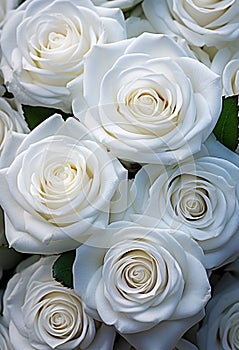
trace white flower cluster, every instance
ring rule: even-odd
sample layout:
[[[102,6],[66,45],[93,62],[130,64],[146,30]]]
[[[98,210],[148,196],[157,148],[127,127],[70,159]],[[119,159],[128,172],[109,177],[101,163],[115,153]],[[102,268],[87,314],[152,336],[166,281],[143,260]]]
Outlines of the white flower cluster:
[[[1,282],[0,348],[4,350],[231,350],[239,349],[239,298],[238,294],[239,280],[239,156],[219,142],[213,133],[223,110],[225,101],[239,94],[239,0],[24,0],[26,1],[0,1],[0,74],[3,80],[0,92],[0,275]],[[69,250],[75,257],[69,266]]]

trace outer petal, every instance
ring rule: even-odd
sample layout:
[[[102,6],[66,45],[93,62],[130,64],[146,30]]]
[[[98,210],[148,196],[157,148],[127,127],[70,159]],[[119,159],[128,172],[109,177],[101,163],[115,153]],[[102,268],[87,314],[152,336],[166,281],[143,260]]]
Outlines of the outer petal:
[[[163,322],[151,329],[144,332],[133,334],[122,334],[123,337],[138,350],[145,350],[146,348],[150,350],[172,350],[177,344],[179,340],[185,332],[188,329],[198,322],[202,319],[204,315],[203,310],[196,315],[189,318],[183,319],[179,321],[167,321]],[[166,336],[168,332],[170,328],[170,336]]]

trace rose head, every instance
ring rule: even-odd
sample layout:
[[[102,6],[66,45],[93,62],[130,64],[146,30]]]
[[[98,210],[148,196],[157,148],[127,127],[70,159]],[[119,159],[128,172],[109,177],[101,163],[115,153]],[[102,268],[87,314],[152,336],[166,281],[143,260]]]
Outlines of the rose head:
[[[59,0],[52,1],[46,0],[34,1],[28,0],[11,13],[4,27],[1,39],[1,45],[3,58],[1,67],[3,72],[5,83],[22,104],[53,106],[68,112],[72,109],[69,91],[66,87],[67,83],[83,73],[83,61],[93,45],[103,43],[116,41],[125,38],[123,16],[120,10],[100,8],[95,7],[90,1],[82,0],[63,1]]]
[[[161,35],[146,33],[136,38],[112,44],[94,47],[85,60],[85,70],[83,84],[81,79],[77,79],[68,85],[73,97],[73,112],[99,141],[107,146],[116,157],[127,161],[145,163],[157,163],[170,164],[179,162],[200,150],[202,142],[209,136],[217,121],[221,108],[221,88],[219,76],[209,70],[206,66],[191,58],[186,57],[186,52],[171,38]]]
[[[85,245],[79,246],[73,268],[74,283],[75,289],[87,306],[88,312],[108,325],[112,325],[137,349],[145,349],[147,344],[150,348],[157,340],[158,344],[157,349],[171,349],[187,329],[199,320],[203,314],[203,309],[210,296],[210,288],[205,269],[201,261],[203,257],[202,252],[198,245],[186,235],[178,231],[173,235],[167,230],[150,229],[127,223],[120,222],[112,225],[108,232],[106,230],[103,240],[108,248],[95,248]],[[163,337],[166,328],[170,333],[170,337]]]
[[[16,153],[14,160],[9,167],[0,170],[1,204],[5,211],[6,217],[6,237],[10,244],[19,251],[48,254],[60,252],[76,248],[91,234],[101,231],[107,226],[111,202],[122,180],[126,185],[127,181],[126,172],[122,165],[102,147],[90,138],[87,130],[75,119],[69,118],[65,123],[60,115],[54,115],[34,129],[22,142]]]
[[[8,284],[4,297],[4,321],[9,323],[9,334],[14,350],[20,349],[57,349],[61,350],[90,349],[97,349],[97,346],[103,345],[102,349],[111,349],[114,340],[115,332],[112,328],[104,325],[97,324],[85,311],[85,306],[79,297],[75,294],[74,290],[64,287],[53,279],[52,274],[52,266],[57,257],[53,256],[51,257],[43,258],[20,271],[12,277]]]

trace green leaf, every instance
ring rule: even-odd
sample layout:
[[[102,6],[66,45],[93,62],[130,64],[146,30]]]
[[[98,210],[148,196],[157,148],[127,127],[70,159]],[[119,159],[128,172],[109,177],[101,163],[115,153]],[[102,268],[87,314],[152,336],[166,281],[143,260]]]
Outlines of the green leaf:
[[[39,124],[52,115],[56,113],[60,114],[65,119],[70,116],[71,116],[71,114],[67,114],[60,110],[52,108],[42,107],[37,107],[25,105],[21,106],[23,107],[24,115],[29,127],[31,130],[33,129]]]
[[[238,143],[238,110],[239,112],[238,105],[238,95],[228,97],[223,97],[223,102],[222,111],[218,121],[214,129],[214,133],[216,137],[222,144],[234,152],[237,147]]]
[[[130,17],[131,13],[131,10],[130,10],[123,12],[125,20]]]
[[[56,260],[53,266],[53,276],[58,282],[62,283],[65,287],[72,288],[73,288],[73,283],[72,266],[74,262],[75,256],[75,250],[74,250],[62,253],[60,257]]]

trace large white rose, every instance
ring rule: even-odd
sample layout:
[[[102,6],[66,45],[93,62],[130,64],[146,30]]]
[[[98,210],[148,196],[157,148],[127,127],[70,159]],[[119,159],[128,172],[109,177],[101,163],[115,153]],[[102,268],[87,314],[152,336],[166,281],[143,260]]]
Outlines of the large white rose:
[[[9,335],[9,331],[7,326],[4,321],[2,317],[0,319],[0,349],[3,350],[13,350],[12,344],[10,342]]]
[[[212,298],[209,302],[206,308],[206,316],[203,320],[201,327],[198,333],[198,345],[200,350],[209,350],[213,349],[218,350],[235,350],[239,348],[238,330],[239,328],[239,297],[238,293],[239,287],[239,283],[238,276],[234,277],[227,273],[217,284]]]
[[[118,9],[107,9],[100,7],[96,7],[88,0],[74,0],[68,1],[56,0],[52,1],[48,0],[27,0],[15,10],[11,12],[4,27],[1,40],[2,54],[3,56],[1,66],[6,84],[10,91],[14,93],[21,103],[31,105],[39,105],[54,106],[68,112],[71,110],[70,94],[66,86],[68,82],[83,73],[83,61],[93,45],[117,41],[125,38],[124,20],[122,12]]]
[[[221,108],[221,88],[219,76],[212,72],[204,65],[196,60],[186,57],[186,52],[172,39],[164,35],[145,33],[138,37],[116,43],[94,47],[86,59],[83,87],[79,78],[69,85],[73,95],[73,112],[88,128],[93,135],[102,143],[106,145],[116,156],[124,160],[142,163],[174,163],[182,160],[200,150],[202,142],[209,136],[217,121]]]
[[[203,256],[200,247],[184,233],[177,231],[174,236],[166,230],[149,229],[127,223],[128,222],[112,225],[110,230],[105,232],[102,242],[102,248],[95,248],[88,245],[83,245],[78,248],[76,257],[73,267],[73,274],[75,290],[85,302],[88,312],[108,325],[114,325],[120,334],[132,345],[138,350],[152,349],[163,350],[171,350],[186,330],[198,321],[203,315],[203,309],[210,296],[210,287],[202,260]],[[164,334],[170,334],[169,338]]]
[[[173,229],[179,228],[189,233],[199,244],[202,248],[205,254],[205,266],[208,268],[215,268],[232,260],[239,255],[238,247],[239,231],[238,213],[239,207],[239,186],[238,182],[239,174],[239,167],[226,159],[222,159],[208,155],[198,155],[195,159],[182,163],[176,167],[164,167],[150,164],[145,166],[137,173],[134,181],[131,187],[131,201],[132,205],[126,213],[131,220],[140,222],[151,225],[160,226],[165,225]],[[132,215],[133,212],[140,215]]]
[[[158,33],[166,33],[164,34],[174,35],[185,38],[188,42],[190,44],[200,47],[204,45],[211,46],[219,46],[223,43],[234,40],[239,37],[239,28],[238,24],[239,18],[239,2],[236,0],[230,0],[212,1],[208,0],[204,1],[180,0],[144,0],[143,5],[144,12],[146,16]]]
[[[86,313],[84,304],[79,297],[75,294],[74,290],[64,287],[52,278],[52,266],[57,256],[50,256],[52,257],[42,258],[37,262],[14,275],[9,281],[4,296],[3,306],[4,310],[4,318],[9,324],[9,334],[14,350],[24,349],[25,350],[48,350],[52,349],[67,350],[85,349],[90,350],[110,350],[113,346],[115,334],[113,328],[98,324]]]
[[[130,9],[143,1],[141,0],[92,0],[92,1],[95,5],[100,6],[111,8],[120,8],[124,10],[129,9]]]
[[[5,212],[6,226],[6,236],[10,245],[19,251],[30,253],[40,253],[44,254],[55,253],[76,248],[87,237],[92,233],[101,232],[107,226],[111,202],[113,207],[113,198],[120,184],[123,193],[124,184],[127,184],[127,173],[119,161],[110,155],[103,147],[91,139],[87,130],[75,119],[70,118],[65,122],[60,115],[54,115],[42,123],[27,135],[17,150],[15,158],[9,167],[0,170],[0,187],[1,195],[0,202]],[[119,200],[114,200],[116,206]],[[11,147],[7,151],[11,153]]]

